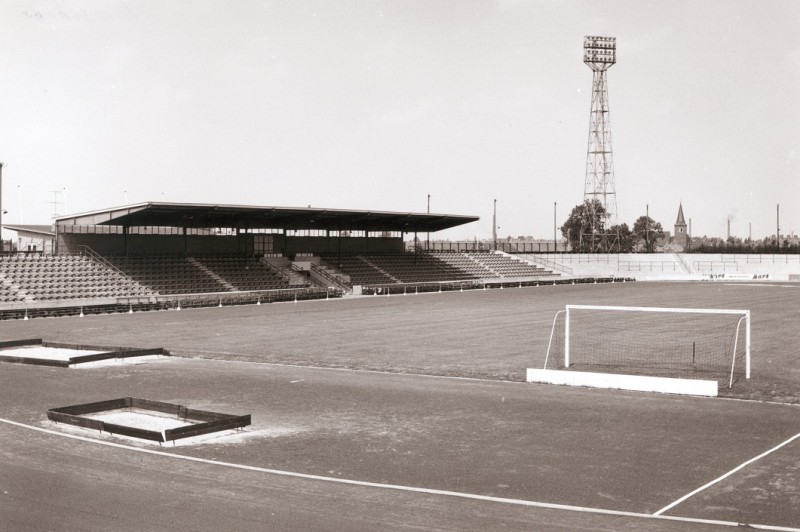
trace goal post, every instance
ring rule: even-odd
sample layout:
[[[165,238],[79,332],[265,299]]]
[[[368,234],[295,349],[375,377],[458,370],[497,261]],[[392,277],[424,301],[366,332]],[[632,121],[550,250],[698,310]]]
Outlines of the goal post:
[[[573,369],[577,368],[608,373],[696,379],[708,377],[732,386],[735,372],[749,380],[751,372],[751,322],[749,310],[591,305],[567,305],[554,318],[544,369]]]
[[[571,316],[577,311],[585,310],[590,311],[629,312],[661,313],[670,314],[692,314],[715,315],[733,315],[745,320],[745,340],[744,344],[745,356],[745,377],[750,379],[750,330],[750,310],[713,309],[646,307],[589,305],[565,305],[565,318],[564,363],[565,367],[570,367],[570,328]],[[738,334],[734,338],[738,342]]]

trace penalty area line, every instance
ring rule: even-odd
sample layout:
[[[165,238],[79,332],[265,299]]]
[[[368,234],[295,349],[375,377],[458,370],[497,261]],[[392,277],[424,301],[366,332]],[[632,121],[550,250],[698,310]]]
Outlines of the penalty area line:
[[[653,516],[660,516],[665,512],[671,509],[697,494],[718,483],[755,462],[763,458],[789,444],[800,437],[800,432],[774,447],[750,459],[724,474],[678,499],[654,513]]]
[[[173,459],[177,459],[211,465],[286,477],[389,490],[411,493],[423,494],[522,506],[584,513],[671,521],[739,527],[740,523],[734,522],[674,516],[669,516],[586,507],[498,497],[436,489],[353,480],[251,466],[153,450],[66,433],[0,418],[0,423],[51,435],[99,445]],[[785,532],[800,532],[800,529],[767,525],[747,524],[752,528]]]

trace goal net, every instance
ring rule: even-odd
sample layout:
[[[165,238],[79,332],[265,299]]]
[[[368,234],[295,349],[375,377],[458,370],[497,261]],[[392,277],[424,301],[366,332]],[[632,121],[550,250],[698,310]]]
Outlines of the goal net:
[[[544,369],[572,369],[595,372],[651,376],[716,380],[728,387],[741,378],[750,378],[750,312],[746,310],[569,305],[555,316]]]

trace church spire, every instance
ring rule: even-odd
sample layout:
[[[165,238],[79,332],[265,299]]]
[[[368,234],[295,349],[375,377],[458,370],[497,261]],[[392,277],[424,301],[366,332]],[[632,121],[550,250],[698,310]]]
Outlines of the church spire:
[[[681,202],[679,205],[678,215],[674,227],[674,235],[672,242],[676,246],[678,250],[686,249],[686,247],[689,242],[689,238]]]
[[[679,209],[676,223],[675,224],[676,226],[680,225],[685,226],[686,224],[682,208],[682,203],[679,203]]]

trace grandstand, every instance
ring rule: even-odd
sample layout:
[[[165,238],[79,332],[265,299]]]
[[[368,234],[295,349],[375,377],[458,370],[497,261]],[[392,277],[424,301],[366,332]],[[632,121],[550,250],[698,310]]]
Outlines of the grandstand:
[[[429,255],[404,252],[404,236],[421,232],[435,232],[479,219],[470,216],[322,209],[168,203],[138,204],[60,217],[54,223],[52,254],[32,252],[4,256],[0,273],[0,309],[30,308],[43,307],[89,306],[94,305],[162,306],[203,301],[261,302],[289,298],[328,297],[351,289],[353,284],[426,282],[471,278],[467,273]],[[334,260],[322,262],[322,255]]]
[[[547,268],[499,251],[426,252],[420,249],[405,251],[405,235],[433,232],[478,220],[471,216],[321,209],[167,203],[138,204],[56,218],[53,234],[53,254],[29,253],[6,256],[0,274],[0,309],[55,306],[128,305],[150,306],[181,305],[181,301],[238,302],[281,299],[274,294],[287,290],[294,297],[324,297],[370,286],[435,284],[439,283],[538,280],[561,275]]]
[[[607,254],[506,253],[498,250],[466,249],[426,251],[417,246],[406,251],[405,236],[434,232],[474,221],[477,217],[455,215],[176,203],[143,203],[56,218],[53,234],[53,254],[23,253],[0,256],[0,310],[24,308],[105,305],[169,308],[191,301],[197,304],[243,303],[361,293],[404,292],[409,288],[428,290],[448,283],[451,289],[519,284],[607,279],[678,280],[763,279],[791,280],[800,278],[800,258],[795,255]]]

